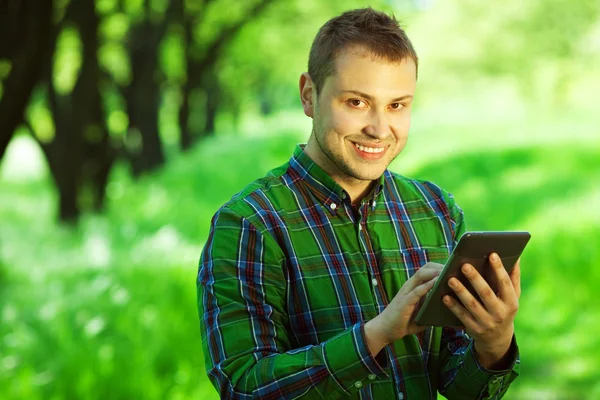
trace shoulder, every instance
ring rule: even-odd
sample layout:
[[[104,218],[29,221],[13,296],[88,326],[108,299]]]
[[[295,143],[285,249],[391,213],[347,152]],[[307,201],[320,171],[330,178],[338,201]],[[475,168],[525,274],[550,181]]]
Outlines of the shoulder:
[[[387,169],[385,178],[386,186],[389,186],[389,190],[396,191],[401,198],[405,201],[416,200],[423,200],[430,204],[433,202],[437,202],[441,201],[451,207],[455,205],[454,201],[454,197],[452,194],[431,181],[411,178],[402,175],[388,170]]]
[[[418,179],[409,178],[386,170],[386,188],[389,198],[401,202],[409,212],[419,217],[427,215],[437,217],[445,228],[446,236],[446,243],[451,243],[462,234],[465,228],[463,211],[456,203],[454,196],[449,192],[431,181]]]
[[[289,162],[270,171],[264,176],[250,183],[239,192],[232,196],[231,199],[221,206],[215,215],[215,219],[222,218],[226,216],[230,218],[244,219],[260,228],[264,223],[264,216],[268,214],[274,213],[281,208],[281,204],[288,201],[289,191],[284,178],[289,166]]]

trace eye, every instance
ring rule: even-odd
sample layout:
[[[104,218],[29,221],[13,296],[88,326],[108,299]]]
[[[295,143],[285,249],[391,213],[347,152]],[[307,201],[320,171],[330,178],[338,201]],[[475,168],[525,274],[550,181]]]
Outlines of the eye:
[[[357,108],[364,108],[366,107],[366,103],[362,100],[358,99],[351,99],[346,102],[351,106]]]
[[[404,104],[400,103],[392,103],[391,105],[390,103],[390,108],[394,110],[396,110],[400,109],[404,107]]]

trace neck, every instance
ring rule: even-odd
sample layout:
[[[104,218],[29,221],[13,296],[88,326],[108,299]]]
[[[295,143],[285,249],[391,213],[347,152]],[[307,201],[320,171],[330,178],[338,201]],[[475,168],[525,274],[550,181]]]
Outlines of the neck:
[[[347,175],[342,171],[320,150],[318,145],[312,134],[303,151],[336,182],[347,192],[350,197],[352,205],[357,205],[368,195],[372,188],[375,181],[369,181],[357,179]]]
[[[354,192],[350,189],[345,187],[340,183],[341,186],[347,191],[350,196],[351,204],[355,206],[359,205],[362,201],[371,191],[374,185],[375,181],[369,181],[365,187],[359,190],[355,188]]]

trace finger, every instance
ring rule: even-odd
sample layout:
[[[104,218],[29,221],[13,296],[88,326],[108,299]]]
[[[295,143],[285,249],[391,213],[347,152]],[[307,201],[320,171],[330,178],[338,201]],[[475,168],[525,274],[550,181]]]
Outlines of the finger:
[[[419,284],[421,284],[440,275],[444,267],[444,265],[438,263],[428,262],[416,272],[414,276],[415,276]]]
[[[497,253],[492,253],[489,257],[490,264],[496,276],[497,280],[499,296],[502,300],[506,301],[510,301],[512,299],[516,299],[516,293],[512,283],[511,278],[506,271],[500,258]]]
[[[470,330],[476,330],[477,323],[472,314],[464,307],[457,301],[450,296],[447,295],[443,297],[443,302],[462,323],[465,329]]]
[[[414,323],[414,317],[409,324],[408,329],[408,333],[409,335],[419,333],[430,327],[431,326],[423,325],[417,325],[415,321]],[[415,315],[412,316],[415,317]]]
[[[421,299],[429,292],[434,285],[437,280],[437,277],[435,277],[430,280],[416,287],[410,292],[407,295],[407,302],[409,306],[413,306],[418,304]]]
[[[490,313],[483,306],[463,284],[459,280],[455,278],[451,278],[448,282],[448,284],[455,293],[462,304],[475,319],[479,321],[484,322],[490,319]]]
[[[467,278],[473,287],[488,311],[496,308],[499,304],[499,300],[498,298],[488,283],[474,267],[470,264],[466,263],[462,267],[461,269],[463,273]]]
[[[439,270],[441,273],[442,269],[443,271],[444,265],[439,263],[433,262],[428,262],[420,268],[421,270],[432,269]]]
[[[521,292],[521,284],[520,279],[521,275],[520,266],[520,258],[519,258],[516,263],[510,274],[510,278],[516,294],[518,299],[520,298]]]
[[[442,272],[436,268],[421,268],[409,279],[405,283],[400,290],[407,294],[414,290],[415,288],[424,283],[427,282],[436,277]]]

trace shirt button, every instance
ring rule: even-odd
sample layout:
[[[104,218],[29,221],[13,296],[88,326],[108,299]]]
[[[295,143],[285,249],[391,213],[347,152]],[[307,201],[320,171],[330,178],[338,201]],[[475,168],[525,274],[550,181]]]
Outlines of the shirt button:
[[[377,279],[375,278],[373,278],[372,281],[373,286],[377,286],[378,284]]]
[[[368,377],[369,380],[375,380],[377,376],[374,374],[369,374]]]
[[[362,231],[362,225],[359,224],[358,229],[360,231]]]
[[[359,389],[363,386],[363,383],[360,381],[356,381],[354,384],[355,387]]]
[[[331,203],[330,206],[331,209],[334,210],[338,207],[337,206],[335,203]]]
[[[404,394],[400,392],[398,396],[398,398],[399,400],[403,400],[404,398]]]
[[[372,207],[375,208],[376,206],[376,201],[373,201],[372,203]]]

